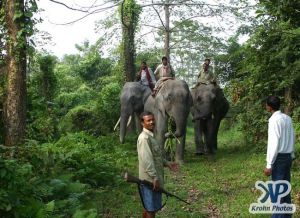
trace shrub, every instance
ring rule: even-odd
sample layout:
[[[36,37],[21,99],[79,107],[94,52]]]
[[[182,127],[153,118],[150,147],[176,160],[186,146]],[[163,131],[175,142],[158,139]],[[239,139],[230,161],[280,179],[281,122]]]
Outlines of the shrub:
[[[76,132],[85,131],[92,134],[97,135],[95,134],[99,135],[99,123],[96,111],[94,105],[93,107],[93,102],[89,102],[89,104],[85,105],[80,105],[71,109],[62,120],[60,124],[60,132],[64,133],[71,132]]]
[[[105,133],[112,132],[114,125],[117,121],[120,115],[120,100],[119,95],[120,97],[121,88],[119,84],[114,82],[108,84],[104,87],[102,89],[100,95],[100,97],[97,103],[97,108],[99,119],[99,121],[101,124],[100,128],[101,132]]]

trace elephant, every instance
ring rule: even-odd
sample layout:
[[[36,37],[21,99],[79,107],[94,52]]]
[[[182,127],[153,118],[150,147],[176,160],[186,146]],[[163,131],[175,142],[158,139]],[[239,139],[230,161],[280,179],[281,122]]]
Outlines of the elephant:
[[[162,87],[158,92],[155,97],[149,96],[145,104],[144,109],[146,111],[152,112],[154,115],[156,124],[154,134],[160,145],[163,147],[166,139],[168,127],[167,125],[169,116],[174,119],[176,126],[175,137],[181,137],[180,144],[177,144],[175,158],[176,162],[182,162],[184,154],[185,140],[187,120],[190,110],[192,103],[192,97],[190,93],[189,88],[186,82],[181,80],[175,80],[171,79],[166,81],[165,81]]]
[[[134,117],[135,118],[136,126],[140,132],[140,128],[141,130],[139,119],[138,120],[139,115],[143,112],[144,108],[144,104],[146,100],[151,93],[151,89],[147,86],[142,85],[140,82],[126,82],[122,89],[120,98],[121,106],[120,127],[120,142],[123,144],[125,141],[126,130],[127,128],[127,123],[130,116]]]
[[[216,153],[217,147],[217,137],[220,124],[221,121],[225,116],[229,109],[229,104],[223,93],[222,89],[218,86],[214,84],[206,84],[202,83],[197,86],[191,90],[191,92],[193,99],[193,106],[191,111],[193,118],[196,149],[196,154],[200,155],[205,153],[205,144],[209,154],[212,155]]]

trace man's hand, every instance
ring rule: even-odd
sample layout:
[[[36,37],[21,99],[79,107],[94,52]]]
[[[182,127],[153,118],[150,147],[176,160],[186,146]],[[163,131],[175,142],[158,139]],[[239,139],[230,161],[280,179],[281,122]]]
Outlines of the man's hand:
[[[171,163],[167,163],[169,164],[167,165],[171,171],[176,172],[180,171],[179,170],[179,164],[174,162],[169,162]]]
[[[266,176],[270,176],[272,173],[272,169],[270,168],[265,168],[264,171],[264,175]]]
[[[160,185],[158,179],[154,179],[153,182],[153,191],[158,191],[160,187]]]

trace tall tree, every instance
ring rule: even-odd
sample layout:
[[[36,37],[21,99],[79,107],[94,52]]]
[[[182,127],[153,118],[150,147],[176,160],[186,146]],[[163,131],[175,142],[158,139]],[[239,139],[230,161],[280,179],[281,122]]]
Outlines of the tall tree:
[[[237,27],[236,23],[245,20],[250,10],[255,5],[250,5],[248,0],[238,1],[227,1],[211,2],[204,0],[195,1],[193,0],[165,0],[161,1],[149,0],[145,0],[141,6],[144,10],[142,16],[141,25],[151,29],[150,34],[158,33],[158,41],[164,41],[163,50],[164,55],[169,56],[170,53],[178,58],[182,52],[189,53],[191,50],[199,52],[197,56],[201,55],[203,57],[207,55],[212,55],[213,46],[220,44],[218,39],[219,33],[222,33],[223,37],[227,34],[227,30]],[[195,59],[193,54],[191,58]],[[184,43],[188,41],[190,43]]]
[[[25,20],[24,0],[7,0],[5,3],[5,19],[7,31],[7,40],[6,44],[7,48],[6,67],[7,74],[6,97],[4,105],[5,133],[5,146],[13,146],[20,145],[23,141],[25,136],[26,92],[26,33],[23,29]]]
[[[169,0],[166,0],[164,7],[165,17],[165,25],[164,23],[165,34],[164,51],[165,55],[168,59],[169,61],[170,57],[170,11]]]
[[[5,90],[4,113],[5,139],[5,146],[17,146],[23,143],[25,135],[26,107],[26,71],[27,55],[31,47],[28,46],[27,37],[33,34],[33,27],[35,22],[31,19],[34,13],[37,9],[37,6],[35,0],[6,0],[2,2],[1,1],[3,18],[1,22],[3,26],[2,30],[5,32],[5,39],[0,42],[4,42],[5,46]]]
[[[135,0],[124,0],[122,3],[120,10],[121,10],[122,32],[122,51],[121,58],[123,67],[126,77],[126,81],[132,81],[134,80],[135,70],[135,34],[138,23],[139,15],[141,10],[139,6],[136,4]]]

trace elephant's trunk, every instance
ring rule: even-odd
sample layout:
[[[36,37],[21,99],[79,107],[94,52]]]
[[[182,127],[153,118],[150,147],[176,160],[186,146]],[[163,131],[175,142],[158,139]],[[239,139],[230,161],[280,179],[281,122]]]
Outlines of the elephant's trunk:
[[[176,113],[175,117],[174,115],[173,117],[175,121],[176,125],[176,129],[175,134],[176,137],[181,137],[185,134],[186,130],[187,118],[187,114],[183,114],[181,110],[181,114],[180,112]]]
[[[125,142],[125,138],[127,126],[128,121],[130,114],[125,112],[124,113],[122,109],[120,120],[120,143],[124,144],[123,143]]]

